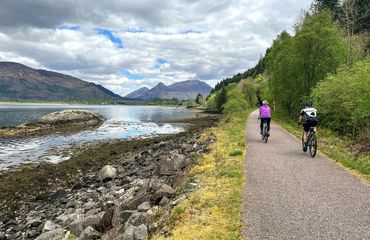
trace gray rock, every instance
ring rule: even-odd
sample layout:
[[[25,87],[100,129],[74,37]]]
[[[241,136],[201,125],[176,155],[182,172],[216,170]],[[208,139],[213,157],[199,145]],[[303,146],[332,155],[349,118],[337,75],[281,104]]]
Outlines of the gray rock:
[[[37,227],[42,224],[42,221],[40,220],[36,220],[32,222],[30,226],[33,227]]]
[[[74,208],[76,206],[76,202],[74,201],[69,201],[66,205],[67,210],[69,208]]]
[[[39,235],[37,231],[35,230],[28,230],[26,233],[27,237],[31,239],[33,239],[38,235]]]
[[[89,210],[86,214],[86,216],[89,216],[97,214],[102,210],[99,209],[93,209]]]
[[[79,181],[75,182],[72,188],[72,190],[77,190],[83,188],[85,186],[84,183],[83,183]]]
[[[111,229],[105,233],[103,235],[101,239],[104,240],[119,240],[123,239],[124,227],[123,225],[119,225]]]
[[[44,233],[35,239],[38,240],[64,240],[65,234],[63,229],[58,229]]]
[[[147,201],[143,203],[138,206],[138,211],[141,212],[145,212],[151,209],[151,206],[149,201]]]
[[[123,240],[134,240],[134,229],[135,227],[131,225],[127,227],[123,235]]]
[[[78,237],[79,236],[80,236],[84,229],[83,224],[84,223],[80,220],[77,220],[73,222],[69,225],[69,229],[72,234]]]
[[[95,203],[91,202],[86,202],[83,206],[84,209],[87,210],[93,209],[95,207]]]
[[[74,213],[78,215],[81,215],[85,213],[85,209],[79,208],[75,210]]]
[[[97,179],[104,182],[113,180],[115,178],[117,171],[117,169],[110,165],[106,165],[99,171],[97,175]]]
[[[165,196],[164,196],[159,203],[160,207],[161,206],[167,205],[170,201],[170,199]]]
[[[67,197],[67,192],[64,190],[58,190],[50,196],[50,198],[52,202],[56,202],[61,201]]]
[[[100,232],[96,231],[93,227],[89,226],[88,227],[84,229],[84,230],[81,234],[79,238],[79,240],[91,240],[100,239],[102,235]]]
[[[148,230],[146,225],[142,224],[134,228],[133,234],[134,236],[134,240],[146,240],[148,237]]]
[[[158,202],[159,200],[165,196],[167,197],[171,197],[175,195],[176,191],[170,186],[166,184],[162,184],[160,188],[153,194],[152,198],[153,200]]]
[[[142,224],[146,224],[148,221],[147,217],[146,219],[146,214],[141,212],[136,212],[132,214],[128,220],[125,225],[125,227],[127,227],[131,225],[136,226],[138,226]]]
[[[121,211],[119,214],[119,223],[125,224],[130,218],[132,214],[133,215],[134,213],[138,213],[137,212],[136,210],[123,210],[125,211]]]
[[[55,230],[63,228],[61,226],[53,222],[48,220],[48,222],[47,220],[44,224],[43,230],[42,228],[42,233],[44,233]]]
[[[67,226],[74,221],[79,221],[84,219],[86,217],[82,214],[77,214],[74,213],[70,214],[63,214],[59,216],[56,218],[56,222],[62,225],[63,227]]]
[[[99,228],[102,224],[102,220],[105,213],[106,212],[101,212],[101,213],[89,216],[86,217],[83,222],[83,227],[85,227],[89,226]]]

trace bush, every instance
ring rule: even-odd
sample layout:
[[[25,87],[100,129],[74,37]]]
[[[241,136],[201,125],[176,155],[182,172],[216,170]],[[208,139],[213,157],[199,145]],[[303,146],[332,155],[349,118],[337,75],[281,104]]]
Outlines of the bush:
[[[362,137],[369,133],[370,125],[370,59],[356,63],[352,68],[344,67],[339,69],[338,73],[329,76],[318,84],[313,90],[312,97],[318,109],[321,122],[334,130],[343,132],[354,137]]]
[[[226,102],[222,107],[222,112],[226,114],[228,114],[234,112],[239,112],[244,111],[248,108],[248,104],[246,100],[244,95],[242,94],[241,89],[237,84],[233,83],[229,84],[226,88]]]

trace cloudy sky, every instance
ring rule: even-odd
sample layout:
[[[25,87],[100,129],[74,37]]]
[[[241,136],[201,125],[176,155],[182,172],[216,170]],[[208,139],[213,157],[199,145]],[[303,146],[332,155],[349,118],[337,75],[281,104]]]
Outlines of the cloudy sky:
[[[1,0],[0,15],[0,61],[13,61],[22,63],[32,67],[56,71],[72,75],[91,82],[97,83],[119,94],[124,95],[143,86],[152,87],[161,81],[166,84],[192,79],[197,79],[205,81],[212,86],[221,79],[235,74],[255,65],[277,34],[285,29],[290,30],[300,10],[309,6],[311,0],[132,0],[102,0],[96,1],[84,0]]]

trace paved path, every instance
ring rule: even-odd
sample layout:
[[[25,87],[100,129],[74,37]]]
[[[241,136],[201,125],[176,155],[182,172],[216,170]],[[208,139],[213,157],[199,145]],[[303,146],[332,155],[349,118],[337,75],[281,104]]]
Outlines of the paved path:
[[[370,240],[370,186],[351,175],[335,164],[319,154],[313,160],[308,153],[303,153],[300,142],[296,140],[276,125],[272,123],[271,136],[267,144],[263,143],[259,135],[259,124],[256,111],[249,116],[247,123],[246,139],[248,146],[247,154],[245,160],[245,169],[246,183],[244,195],[243,232],[246,239],[254,240],[261,239],[361,239]]]

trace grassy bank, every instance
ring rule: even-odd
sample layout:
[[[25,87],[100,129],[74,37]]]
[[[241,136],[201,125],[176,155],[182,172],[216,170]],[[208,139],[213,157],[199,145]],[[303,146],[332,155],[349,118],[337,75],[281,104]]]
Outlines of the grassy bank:
[[[362,153],[356,150],[359,143],[357,143],[353,140],[350,139],[343,136],[340,136],[334,133],[329,129],[318,126],[317,130],[318,144],[318,150],[347,169],[350,169],[365,179],[370,182],[370,154]],[[281,114],[275,113],[273,117],[274,121],[281,125],[285,129],[299,139],[301,139],[302,133],[302,127],[298,127],[296,122],[288,119]]]
[[[245,122],[249,112],[236,113],[225,119],[217,127],[209,129],[204,133],[202,137],[206,138],[210,135],[214,134],[218,140],[211,145],[211,152],[201,157],[198,161],[198,165],[191,170],[188,177],[193,181],[199,181],[198,188],[190,194],[190,196],[175,207],[172,211],[169,226],[171,234],[171,239],[241,239],[241,212],[242,196],[243,174],[243,158],[245,151],[245,143],[244,138],[245,126]],[[156,235],[151,239],[164,239],[164,236]]]

